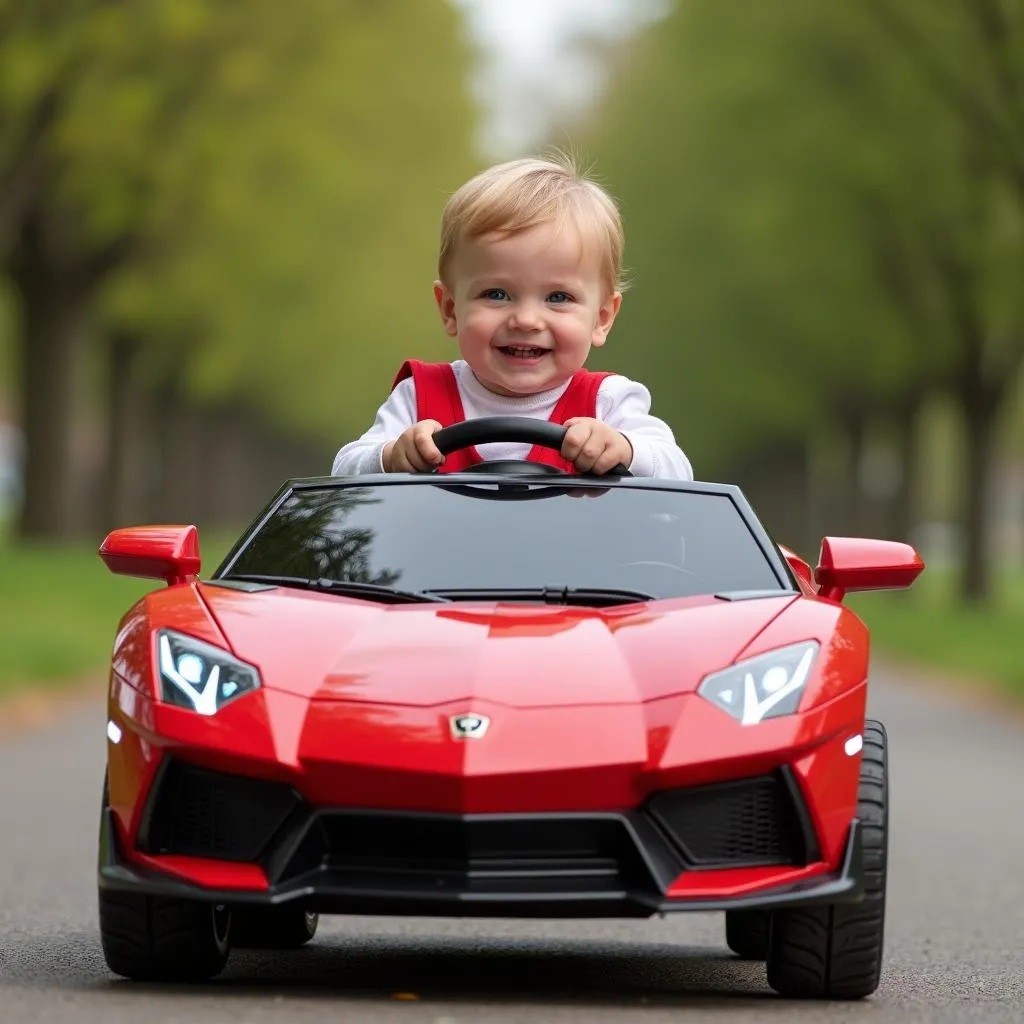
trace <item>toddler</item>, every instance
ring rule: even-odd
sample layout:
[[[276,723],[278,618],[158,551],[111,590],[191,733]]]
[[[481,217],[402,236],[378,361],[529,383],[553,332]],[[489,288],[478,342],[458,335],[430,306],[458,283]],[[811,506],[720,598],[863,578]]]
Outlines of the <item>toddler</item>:
[[[605,473],[622,463],[636,476],[693,480],[692,468],[666,423],[650,414],[651,396],[646,386],[617,374],[588,371],[583,367],[592,347],[603,347],[620,309],[623,232],[618,207],[607,193],[564,160],[519,159],[492,167],[467,182],[450,198],[443,213],[438,274],[433,290],[445,332],[457,340],[461,358],[449,363],[405,362],[369,431],[340,449],[333,462],[332,475],[396,472],[459,471],[487,459],[530,459],[573,472]],[[435,431],[468,418],[499,415],[535,417],[568,427],[560,452],[514,443],[492,443],[442,456],[432,440]]]

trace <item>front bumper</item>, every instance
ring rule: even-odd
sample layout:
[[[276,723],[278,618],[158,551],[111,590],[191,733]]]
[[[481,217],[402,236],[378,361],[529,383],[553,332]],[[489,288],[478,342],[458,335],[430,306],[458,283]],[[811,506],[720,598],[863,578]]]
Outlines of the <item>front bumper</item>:
[[[272,840],[240,857],[240,849],[213,860],[150,828],[147,849],[125,857],[113,811],[105,807],[101,821],[98,881],[103,888],[237,905],[295,905],[326,914],[531,918],[642,918],[668,912],[761,909],[859,900],[863,892],[863,856],[860,821],[852,819],[838,870],[814,873],[820,864],[814,842],[790,862],[789,881],[772,884],[771,877],[786,878],[786,868],[753,859],[732,864],[731,877],[760,872],[766,884],[724,887],[715,895],[676,894],[680,877],[699,881],[730,874],[700,861],[658,817],[644,811],[562,814],[430,814],[313,808],[296,797],[295,803],[282,802]]]

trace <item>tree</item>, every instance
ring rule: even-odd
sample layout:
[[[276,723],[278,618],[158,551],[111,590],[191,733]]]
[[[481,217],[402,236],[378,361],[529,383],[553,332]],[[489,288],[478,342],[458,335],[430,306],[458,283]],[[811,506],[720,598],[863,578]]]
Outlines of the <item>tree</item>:
[[[385,352],[404,351],[414,326],[426,322],[436,219],[445,186],[469,167],[473,115],[463,78],[467,62],[455,14],[443,0],[418,3],[301,0],[287,7],[265,0],[238,6],[203,0],[145,0],[137,4],[0,2],[8,30],[0,35],[0,67],[26,50],[45,58],[17,104],[2,90],[0,100],[25,111],[20,138],[29,139],[33,112],[58,85],[62,102],[41,138],[29,203],[8,206],[8,222],[20,220],[8,265],[20,299],[28,464],[22,533],[57,536],[67,527],[69,406],[74,379],[76,339],[110,328],[112,377],[121,389],[144,386],[212,401],[243,396],[286,430],[325,433],[354,428],[373,395],[367,386]],[[392,287],[408,290],[414,281],[422,286],[422,304],[393,300]],[[444,146],[433,145],[436,119],[448,127]],[[27,162],[25,152],[7,159],[10,174]],[[339,345],[345,324],[361,332]]]
[[[866,15],[868,0],[838,7],[788,0],[743,10],[703,0],[680,2],[626,61],[613,99],[597,123],[601,163],[624,201],[639,285],[621,317],[647,373],[657,378],[698,464],[724,466],[743,449],[809,434],[815,440],[845,435],[853,453],[871,424],[883,416],[897,424],[906,451],[921,400],[938,389],[962,389],[972,366],[989,366],[988,390],[973,388],[975,427],[967,520],[968,551],[983,551],[985,451],[991,450],[981,410],[996,409],[995,377],[1013,374],[1020,258],[1020,217],[1008,215],[1008,192],[989,169],[994,165],[928,81],[883,39]],[[986,592],[982,559],[970,557],[965,592]],[[917,16],[950,34],[949,12],[928,7]],[[989,342],[978,360],[980,338],[1000,341],[998,358]],[[854,485],[842,504],[856,506]]]
[[[966,549],[961,593],[970,601],[985,600],[991,588],[986,544],[996,427],[1011,397],[1024,357],[1024,306],[1019,283],[1024,272],[1024,2],[1020,0],[961,0],[926,11],[882,0],[863,0],[865,11],[891,52],[917,72],[935,105],[955,125],[961,148],[954,160],[968,190],[958,224],[948,232],[935,231],[935,224],[924,225],[921,240],[936,288],[945,298],[945,312],[958,338],[958,352],[949,386],[961,409],[967,441],[968,474],[965,483],[964,521]]]
[[[0,210],[0,255],[13,282],[19,313],[22,418],[27,448],[21,534],[28,536],[60,536],[68,529],[71,508],[70,461],[71,412],[81,345],[90,331],[90,315],[99,290],[114,271],[133,258],[143,244],[153,201],[162,181],[164,164],[152,158],[158,141],[171,142],[203,94],[208,75],[229,43],[231,26],[203,0],[152,0],[131,6],[88,0],[66,3],[5,0],[0,17],[0,64],[5,70],[0,91],[0,121],[13,125],[0,151],[0,176],[18,184]]]

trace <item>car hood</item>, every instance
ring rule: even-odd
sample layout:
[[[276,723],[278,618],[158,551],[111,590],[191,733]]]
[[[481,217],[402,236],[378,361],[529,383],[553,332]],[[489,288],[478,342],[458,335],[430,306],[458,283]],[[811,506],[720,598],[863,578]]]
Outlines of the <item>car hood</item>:
[[[492,602],[390,605],[282,588],[247,593],[212,584],[200,584],[199,591],[235,654],[260,668],[264,687],[318,700],[427,707],[473,698],[513,707],[634,704],[695,690],[704,674],[726,666],[798,596],[788,593],[757,599],[725,600],[711,596],[607,608],[576,608]]]

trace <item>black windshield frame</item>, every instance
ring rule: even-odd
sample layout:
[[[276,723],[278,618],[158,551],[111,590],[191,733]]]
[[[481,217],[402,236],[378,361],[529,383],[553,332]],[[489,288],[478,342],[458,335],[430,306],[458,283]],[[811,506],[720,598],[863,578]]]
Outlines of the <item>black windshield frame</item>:
[[[531,488],[538,492],[590,488],[621,488],[680,492],[698,495],[711,495],[728,498],[763,557],[779,587],[778,596],[801,592],[791,567],[757,516],[740,488],[736,485],[699,481],[677,481],[651,478],[611,477],[600,479],[577,477],[567,479],[550,476],[525,477],[473,472],[452,474],[369,474],[361,476],[299,478],[287,481],[245,529],[208,579],[216,580],[230,576],[233,567],[248,550],[266,525],[296,492],[311,490],[400,487],[442,487],[455,493],[473,491],[483,500],[529,500],[523,489]],[[499,486],[504,493],[486,493]]]

